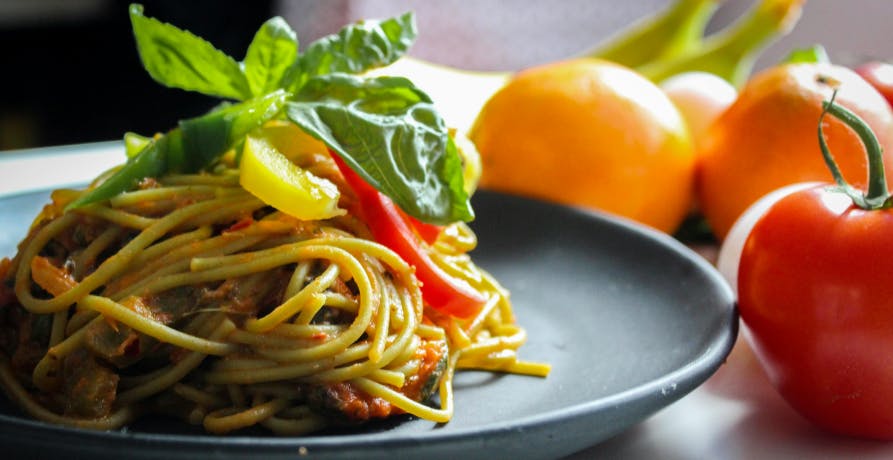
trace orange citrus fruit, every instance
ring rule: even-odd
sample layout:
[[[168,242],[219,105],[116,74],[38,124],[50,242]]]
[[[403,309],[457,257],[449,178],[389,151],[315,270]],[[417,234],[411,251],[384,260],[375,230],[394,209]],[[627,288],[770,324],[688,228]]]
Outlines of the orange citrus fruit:
[[[887,177],[893,177],[893,114],[884,98],[864,80],[851,70],[844,67],[827,64],[802,63],[776,66],[755,75],[744,87],[736,100],[708,129],[698,144],[698,204],[717,238],[723,239],[737,218],[754,202],[771,191],[796,182],[832,181],[832,177],[823,159],[819,145],[817,129],[823,101],[830,99],[833,89],[823,81],[839,85],[835,102],[853,111],[871,126],[885,151]],[[866,155],[858,136],[837,119],[826,116],[823,127],[828,144],[846,179],[855,186],[864,187],[867,181]]]
[[[528,69],[518,73],[485,104],[469,135],[480,152],[482,164],[480,187],[570,205],[592,208],[629,218],[666,232],[674,232],[692,206],[695,156],[686,126],[678,110],[657,86],[630,69],[607,61],[585,58],[553,63]]]

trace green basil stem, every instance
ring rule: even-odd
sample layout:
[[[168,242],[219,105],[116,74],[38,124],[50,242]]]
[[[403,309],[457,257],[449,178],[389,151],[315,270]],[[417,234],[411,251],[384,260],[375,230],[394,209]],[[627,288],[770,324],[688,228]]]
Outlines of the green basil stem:
[[[891,196],[888,190],[883,160],[882,149],[869,125],[856,114],[834,102],[837,92],[835,88],[830,101],[823,101],[823,111],[819,118],[818,129],[819,145],[826,163],[841,191],[849,196],[858,207],[868,210],[884,209],[891,207]],[[846,182],[827,144],[823,130],[823,121],[827,113],[840,120],[857,134],[864,145],[868,159],[868,188],[867,193],[863,194]]]

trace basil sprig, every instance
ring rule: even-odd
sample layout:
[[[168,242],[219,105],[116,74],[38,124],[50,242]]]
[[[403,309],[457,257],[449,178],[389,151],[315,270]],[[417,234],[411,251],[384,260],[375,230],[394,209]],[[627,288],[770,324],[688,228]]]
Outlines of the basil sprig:
[[[319,139],[377,189],[389,196],[406,212],[422,221],[440,224],[474,219],[468,196],[463,187],[461,160],[442,120],[427,95],[405,78],[383,77],[368,79],[356,75],[392,63],[405,54],[417,36],[414,17],[411,13],[382,21],[366,21],[350,25],[309,45],[304,53],[299,52],[297,35],[280,16],[266,21],[255,35],[240,63],[203,39],[177,27],[143,15],[143,6],[134,3],[129,12],[141,61],[152,78],[166,86],[242,102],[238,104],[223,104],[202,117],[181,121],[178,127],[149,141],[116,174],[69,206],[76,207],[108,198],[133,188],[141,178],[172,172],[194,172],[212,163],[224,152],[239,145],[249,131],[274,118],[286,118]]]

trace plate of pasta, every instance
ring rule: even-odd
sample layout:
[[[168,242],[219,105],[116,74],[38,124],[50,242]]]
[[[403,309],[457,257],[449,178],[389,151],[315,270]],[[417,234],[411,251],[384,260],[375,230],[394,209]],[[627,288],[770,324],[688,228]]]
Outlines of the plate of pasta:
[[[308,435],[280,437],[263,428],[244,430],[223,436],[206,434],[202,428],[182,419],[159,413],[107,432],[32,420],[8,399],[0,403],[0,439],[10,452],[22,454],[66,454],[110,459],[125,449],[131,457],[234,458],[255,454],[270,458],[290,458],[301,452],[316,458],[380,458],[453,457],[486,458],[495,448],[519,458],[557,458],[597,443],[637,423],[696,388],[718,368],[734,342],[737,324],[730,293],[708,264],[679,243],[656,232],[598,214],[482,191],[473,200],[478,216],[471,226],[480,243],[472,253],[475,262],[492,274],[509,293],[517,321],[526,331],[527,339],[522,350],[527,360],[550,364],[551,372],[544,378],[482,370],[458,371],[452,381],[455,412],[445,425],[406,414],[362,425],[334,426]],[[49,198],[48,190],[0,197],[0,222],[3,254],[14,254],[17,239],[29,230],[29,217],[38,214]],[[89,146],[79,146],[72,151],[89,151]]]
[[[412,15],[353,24],[298,51],[295,34],[280,17],[264,22],[240,64],[195,35],[145,15],[141,5],[130,6],[130,17],[143,66],[157,82],[224,100],[203,115],[178,121],[170,130],[150,135],[127,133],[120,144],[85,145],[13,154],[2,160],[4,174],[25,174],[24,164],[37,161],[44,170],[106,150],[120,160],[104,171],[87,170],[86,183],[49,183],[50,189],[12,191],[0,197],[0,385],[6,397],[0,405],[0,442],[15,455],[154,458],[312,457],[316,458],[487,457],[495,450],[520,458],[552,458],[567,455],[619,432],[691,391],[717,369],[734,342],[737,324],[730,290],[708,263],[668,236],[603,215],[475,189],[480,164],[473,144],[446,124],[425,92],[403,77],[364,75],[403,56],[416,33]]]

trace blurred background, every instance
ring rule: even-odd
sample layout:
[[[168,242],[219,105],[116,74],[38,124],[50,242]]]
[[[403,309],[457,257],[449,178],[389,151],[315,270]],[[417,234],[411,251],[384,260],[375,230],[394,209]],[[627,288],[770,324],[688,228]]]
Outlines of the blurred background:
[[[0,0],[0,50],[4,59],[0,72],[0,151],[118,139],[127,131],[149,134],[170,128],[180,118],[198,115],[216,103],[206,97],[159,86],[142,70],[131,33],[125,0]],[[232,0],[145,0],[145,14],[190,30],[240,60],[259,25],[272,15],[283,15],[297,32],[302,45],[338,30],[343,24],[364,18],[388,17],[411,10],[416,12],[420,35],[411,53],[419,58],[463,68],[483,70],[514,70],[578,54],[639,19],[668,6],[670,0],[563,0],[555,3],[538,0],[441,0],[256,0],[251,2]],[[853,65],[872,58],[890,59],[893,31],[889,23],[893,6],[890,0],[808,0],[801,21],[790,35],[772,45],[756,64],[758,69],[780,60],[793,48],[824,44],[835,62]],[[750,6],[754,0],[725,0],[707,30],[712,31],[728,24]]]

